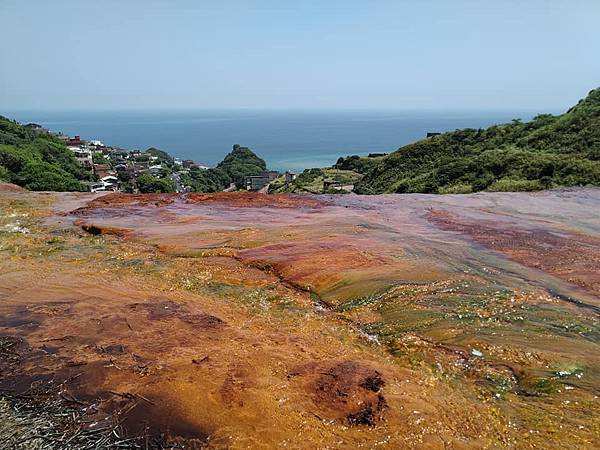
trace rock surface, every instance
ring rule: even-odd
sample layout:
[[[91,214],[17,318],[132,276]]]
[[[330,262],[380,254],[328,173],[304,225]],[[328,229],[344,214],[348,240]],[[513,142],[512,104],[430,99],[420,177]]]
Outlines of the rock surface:
[[[591,448],[599,445],[600,327],[600,189],[576,189],[526,193],[490,193],[469,195],[297,196],[248,194],[172,195],[106,195],[15,192],[0,191],[0,387],[4,398],[0,414],[7,423],[16,423],[8,406],[23,397],[32,403],[54,399],[57,407],[75,410],[78,418],[98,428],[117,422],[124,437],[140,436],[157,446],[181,444],[191,448],[471,448],[518,447]],[[54,424],[64,434],[64,422]]]

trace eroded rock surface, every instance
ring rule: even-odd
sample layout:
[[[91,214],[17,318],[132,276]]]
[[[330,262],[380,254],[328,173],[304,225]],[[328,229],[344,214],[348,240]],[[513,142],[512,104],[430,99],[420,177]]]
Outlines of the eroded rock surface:
[[[598,446],[599,345],[600,189],[580,189],[527,193],[452,195],[318,196],[269,196],[251,193],[163,195],[29,193],[2,189],[0,199],[0,415],[15,436],[41,446],[45,440],[36,435],[42,428],[14,429],[23,420],[52,421],[56,438],[68,436],[83,449],[98,435],[104,444],[137,438],[153,447],[181,445],[191,448],[493,448],[516,447],[593,448]],[[82,434],[81,424],[88,424],[90,431]]]

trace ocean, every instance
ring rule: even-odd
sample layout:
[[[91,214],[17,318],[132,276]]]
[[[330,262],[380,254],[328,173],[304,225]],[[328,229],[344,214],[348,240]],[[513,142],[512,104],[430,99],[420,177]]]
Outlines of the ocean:
[[[233,143],[249,147],[266,160],[270,169],[300,171],[305,168],[329,166],[341,156],[395,151],[398,147],[422,138],[429,132],[441,132],[467,127],[478,128],[507,122],[514,118],[529,119],[538,113],[523,111],[345,111],[198,110],[189,111],[4,111],[0,113],[23,123],[36,122],[54,131],[72,135],[79,135],[84,139],[97,139],[108,145],[132,149],[160,148],[179,158],[190,159],[209,165],[215,165],[230,151]]]

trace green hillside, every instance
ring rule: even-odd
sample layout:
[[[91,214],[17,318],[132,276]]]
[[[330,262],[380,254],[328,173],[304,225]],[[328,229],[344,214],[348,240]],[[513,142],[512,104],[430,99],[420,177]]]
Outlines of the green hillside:
[[[221,191],[226,188],[232,183],[236,184],[238,188],[242,188],[245,176],[252,176],[259,175],[267,169],[265,161],[259,157],[247,147],[242,147],[238,145],[234,145],[232,151],[218,164],[216,168],[204,169],[195,168],[191,170],[189,174],[182,175],[181,179],[186,185],[191,186],[195,192],[214,192]]]
[[[366,194],[397,192],[444,193],[463,193],[486,190],[491,191],[510,191],[533,190],[564,186],[600,185],[600,89],[594,89],[588,96],[562,115],[543,114],[526,123],[516,120],[509,124],[497,125],[484,129],[464,129],[446,133],[407,145],[380,159],[369,168],[355,187],[356,192]]]
[[[342,170],[335,168],[314,168],[305,170],[298,175],[296,179],[289,183],[285,183],[285,175],[280,176],[270,184],[269,193],[321,194],[326,193],[330,193],[334,194],[341,193],[349,193],[340,186],[352,186],[360,179],[362,175],[355,171],[349,170]],[[337,188],[332,186],[327,190],[327,183],[337,186]]]
[[[60,140],[46,133],[36,133],[16,122],[0,116],[0,181],[10,182],[32,190],[75,191],[85,191],[85,186],[79,181],[88,179],[89,175],[84,172],[73,155]]]

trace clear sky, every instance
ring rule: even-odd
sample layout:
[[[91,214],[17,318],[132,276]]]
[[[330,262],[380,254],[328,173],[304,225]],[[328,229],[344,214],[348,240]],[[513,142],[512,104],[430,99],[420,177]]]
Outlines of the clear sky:
[[[568,107],[600,83],[600,0],[268,0],[94,0],[0,0],[0,109],[279,108],[519,109],[554,110]]]

